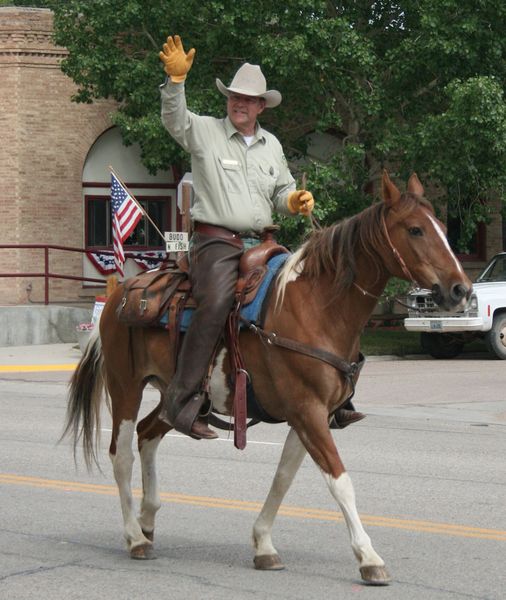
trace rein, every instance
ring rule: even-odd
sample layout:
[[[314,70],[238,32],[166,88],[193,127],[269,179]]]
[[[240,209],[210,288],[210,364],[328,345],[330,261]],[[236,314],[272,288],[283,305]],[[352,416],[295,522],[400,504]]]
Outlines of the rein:
[[[376,300],[379,300],[380,296],[373,294],[370,292],[361,287],[360,285],[355,282],[353,282],[353,285],[361,292],[363,296],[367,296],[372,298]]]

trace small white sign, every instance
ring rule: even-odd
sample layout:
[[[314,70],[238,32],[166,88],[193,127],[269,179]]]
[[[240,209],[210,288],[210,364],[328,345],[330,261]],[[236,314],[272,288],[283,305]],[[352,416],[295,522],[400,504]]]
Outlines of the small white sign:
[[[164,232],[164,236],[166,244],[166,252],[184,252],[188,251],[189,245],[188,232]]]

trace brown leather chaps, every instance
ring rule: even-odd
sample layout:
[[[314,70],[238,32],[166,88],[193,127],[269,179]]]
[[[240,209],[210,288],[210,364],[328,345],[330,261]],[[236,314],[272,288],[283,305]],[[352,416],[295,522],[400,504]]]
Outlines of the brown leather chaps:
[[[229,314],[233,306],[235,294],[235,288],[239,272],[239,262],[244,250],[241,239],[228,240],[207,236],[197,232],[193,236],[189,256],[192,293],[197,305],[188,329],[184,337],[178,357],[175,375],[164,394],[163,403],[160,418],[168,422],[178,431],[188,435],[206,397],[200,392],[214,350],[220,339]]]

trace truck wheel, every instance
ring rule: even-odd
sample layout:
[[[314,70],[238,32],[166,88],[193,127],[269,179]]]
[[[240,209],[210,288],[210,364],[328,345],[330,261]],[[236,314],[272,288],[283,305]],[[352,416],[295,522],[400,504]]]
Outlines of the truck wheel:
[[[439,359],[447,359],[456,357],[463,351],[464,343],[460,338],[453,334],[431,333],[421,332],[421,343],[422,349],[433,357]]]
[[[506,360],[506,313],[501,313],[494,316],[493,322],[491,330],[487,333],[485,338],[487,349],[498,359]]]

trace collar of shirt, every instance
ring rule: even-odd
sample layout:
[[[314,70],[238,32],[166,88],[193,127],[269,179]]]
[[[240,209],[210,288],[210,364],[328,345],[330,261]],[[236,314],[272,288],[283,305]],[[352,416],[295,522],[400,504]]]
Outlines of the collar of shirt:
[[[233,135],[237,134],[243,138],[243,134],[236,129],[232,123],[228,116],[224,120],[224,125],[227,136],[230,139]],[[257,121],[255,128],[255,132],[251,146],[258,141],[262,141],[265,145],[266,139],[264,133],[259,123]]]

